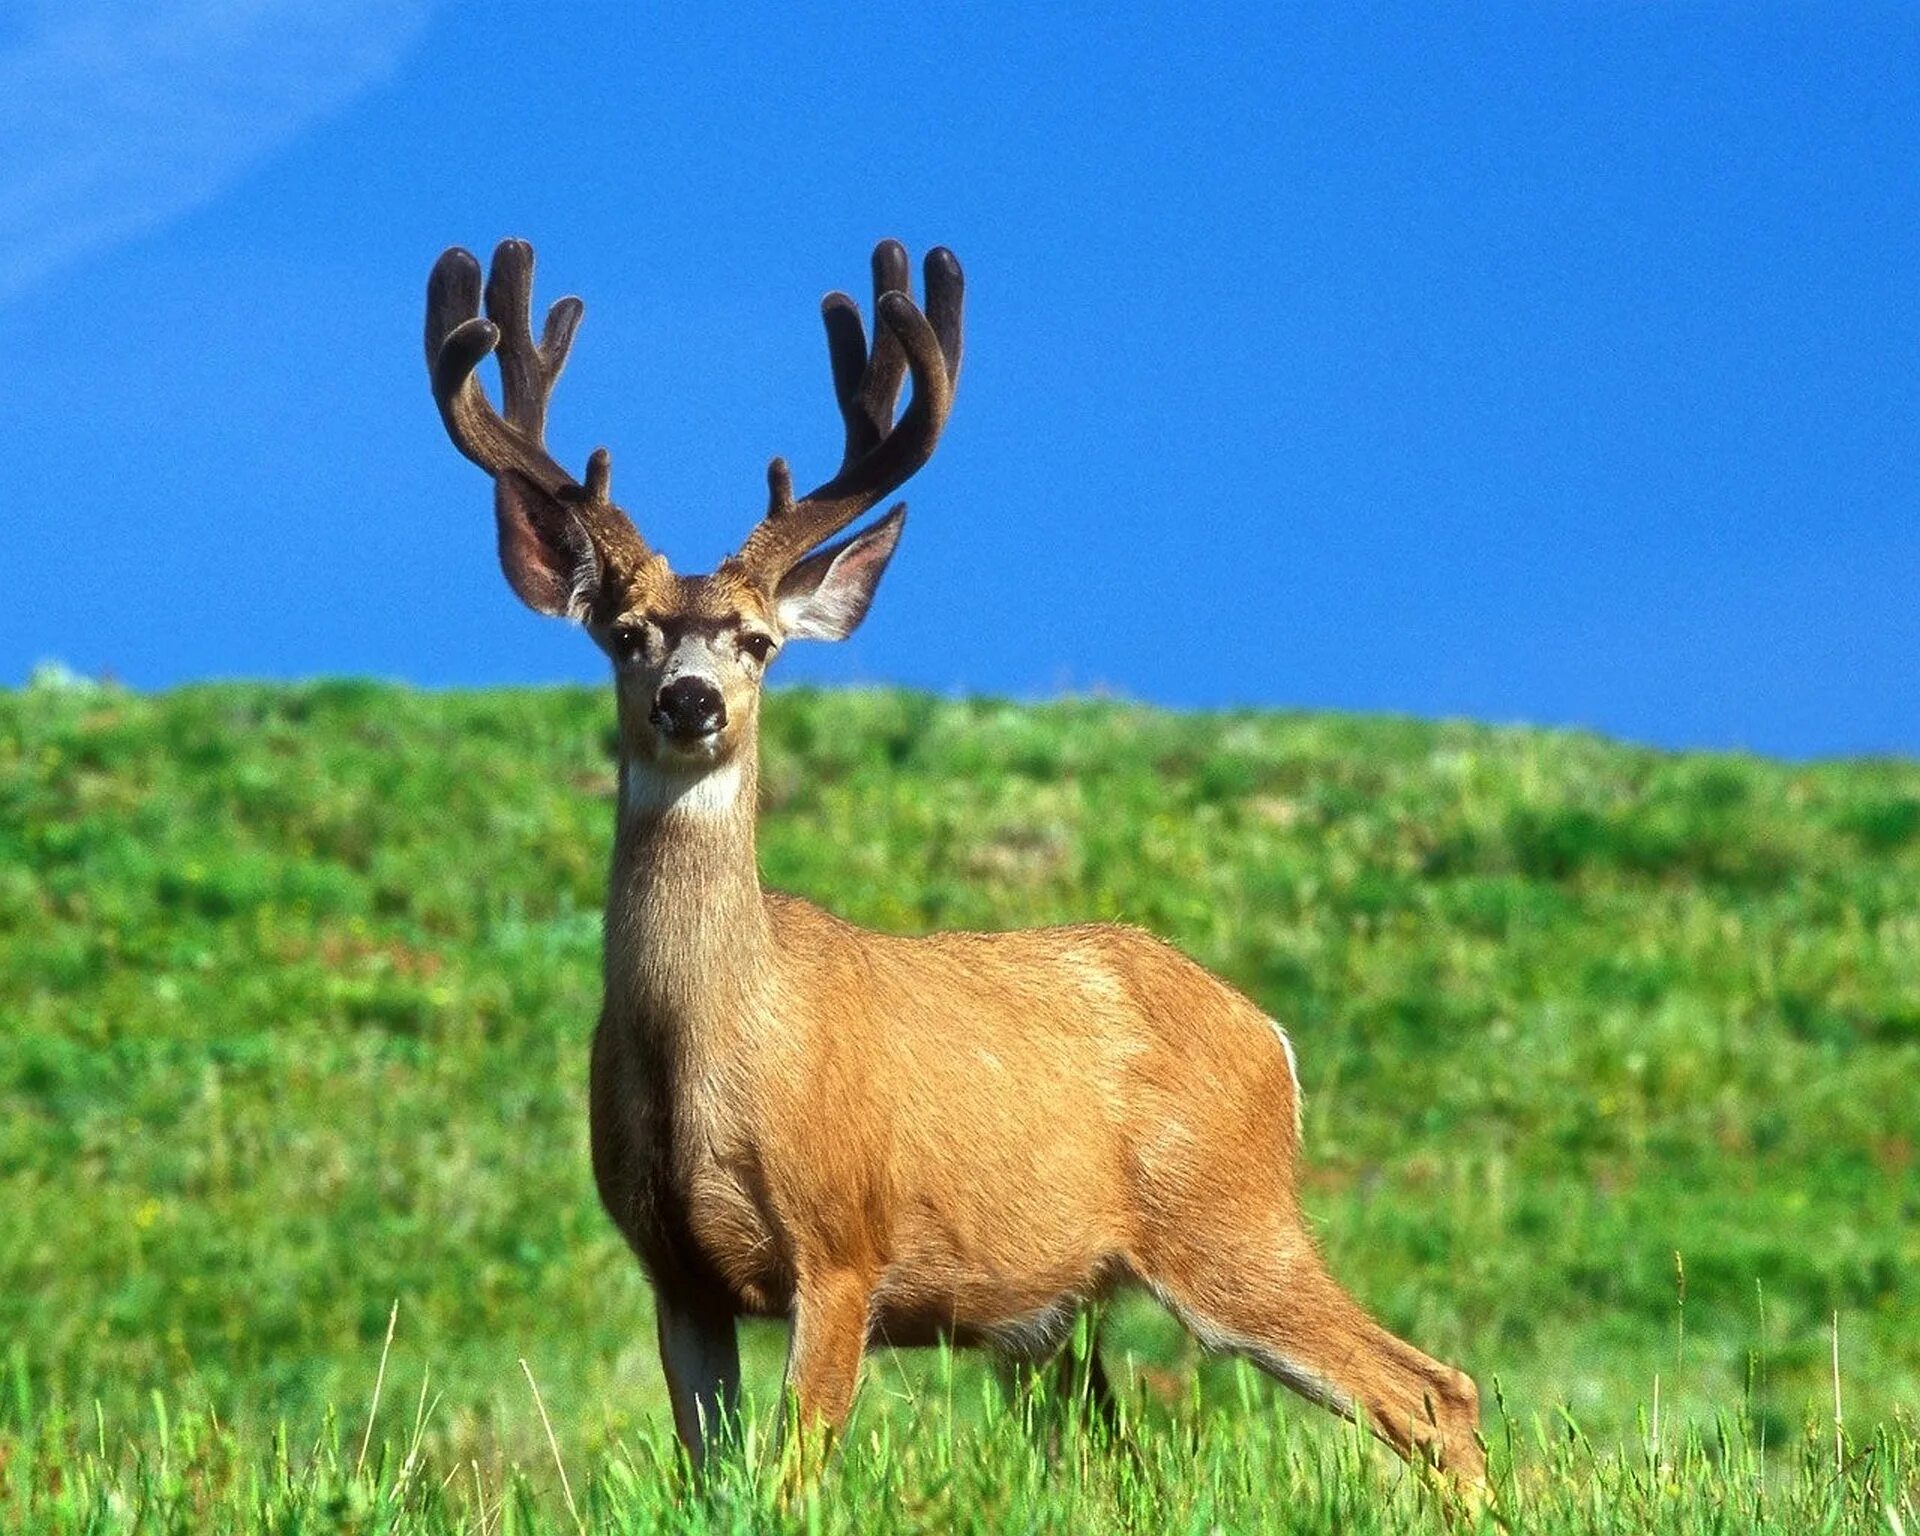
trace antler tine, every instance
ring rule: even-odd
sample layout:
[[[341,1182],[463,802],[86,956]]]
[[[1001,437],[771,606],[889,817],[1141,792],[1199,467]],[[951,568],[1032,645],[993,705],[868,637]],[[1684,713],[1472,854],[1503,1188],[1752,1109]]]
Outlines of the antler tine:
[[[956,385],[963,354],[963,323],[964,277],[957,259],[946,247],[936,247],[929,252],[923,264],[924,287],[926,295],[925,312],[935,331],[946,366],[949,386]]]
[[[849,295],[835,290],[822,301],[822,316],[827,334],[836,397],[845,425],[845,443],[841,467],[843,471],[880,442],[892,424],[908,366],[903,348],[889,328],[880,325],[870,352],[858,305]],[[877,316],[880,298],[891,291],[911,295],[910,263],[904,246],[893,239],[878,243],[872,255],[873,296]]]
[[[904,349],[892,328],[876,321],[876,335],[860,394],[860,406],[873,427],[872,442],[862,448],[864,454],[893,426],[901,388],[908,368]],[[876,245],[871,262],[874,313],[878,318],[882,301],[889,292],[913,298],[910,263],[905,247],[897,241],[885,240]]]
[[[469,251],[453,247],[438,260],[429,280],[426,337],[433,392],[450,436],[461,452],[496,478],[507,471],[517,471],[554,496],[575,483],[572,476],[547,454],[539,437],[495,412],[476,376],[477,367],[502,341],[501,327],[493,321],[480,318],[481,281],[479,263]]]
[[[428,283],[425,335],[426,360],[430,371],[435,368],[444,343],[458,326],[479,314],[482,276],[478,261],[465,248],[453,247],[444,252],[432,269]]]
[[[545,417],[552,390],[564,365],[585,306],[576,298],[563,298],[550,308],[538,345],[529,329],[534,253],[526,241],[506,240],[496,250],[484,292],[488,318],[481,318],[482,283],[479,261],[464,248],[449,248],[435,264],[428,285],[425,343],[434,396],[454,446],[497,480],[516,474],[554,498],[571,504],[598,545],[643,559],[648,549],[630,520],[609,498],[610,462],[604,449],[596,450],[584,487],[549,455],[544,444]],[[475,373],[482,361],[497,350],[502,375],[505,416],[493,407]]]
[[[532,247],[524,241],[509,238],[496,247],[485,291],[486,313],[500,330],[498,352],[507,420],[536,438],[543,436],[550,395],[564,366],[585,308],[577,297],[562,297],[548,310],[541,343],[535,344],[531,329],[531,301],[535,259]]]
[[[842,293],[829,293],[822,306],[836,398],[846,427],[843,460],[835,476],[796,502],[786,461],[777,458],[769,465],[769,511],[744,544],[738,559],[762,578],[774,583],[807,553],[870,509],[919,469],[931,455],[950,411],[962,350],[963,275],[956,257],[943,247],[929,253],[923,265],[928,308],[924,314],[911,297],[907,252],[896,240],[881,241],[873,253],[876,324],[871,352],[855,301]],[[913,391],[905,414],[894,420],[901,384],[910,373]]]

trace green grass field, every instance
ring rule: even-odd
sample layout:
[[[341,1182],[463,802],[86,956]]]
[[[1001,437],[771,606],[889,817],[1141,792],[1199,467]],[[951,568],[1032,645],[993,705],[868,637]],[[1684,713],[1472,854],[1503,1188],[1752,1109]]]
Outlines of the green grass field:
[[[595,1203],[585,1150],[584,1063],[598,998],[598,913],[611,820],[610,700],[593,690],[427,694],[361,683],[202,687],[154,697],[53,680],[0,699],[0,1529],[558,1531],[587,1523],[662,1530],[1441,1530],[1445,1515],[1396,1464],[1232,1364],[1202,1360],[1153,1307],[1121,1305],[1101,1345],[1134,1394],[1126,1443],[1107,1446],[1057,1403],[1009,1409],[971,1356],[876,1355],[844,1454],[812,1494],[782,1500],[769,1467],[783,1331],[748,1330],[751,1442],[704,1493],[679,1485],[642,1279]],[[1306,1087],[1307,1197],[1335,1271],[1392,1327],[1481,1380],[1502,1506],[1518,1529],[1920,1532],[1920,765],[1657,754],[1577,734],[1315,715],[1174,715],[1102,701],[1027,707],[886,693],[784,693],[769,699],[761,856],[768,881],[888,930],[1119,917],[1154,928],[1247,990],[1292,1030]],[[360,1455],[393,1302],[400,1307],[369,1450]],[[569,1486],[565,1490],[521,1360],[539,1385]]]

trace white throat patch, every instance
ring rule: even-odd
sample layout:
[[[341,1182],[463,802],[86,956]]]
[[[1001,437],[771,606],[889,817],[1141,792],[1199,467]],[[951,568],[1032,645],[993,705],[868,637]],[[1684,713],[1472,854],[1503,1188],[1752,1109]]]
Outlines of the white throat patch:
[[[730,812],[738,802],[744,777],[738,760],[709,770],[694,768],[681,770],[630,761],[625,765],[624,804],[629,812],[652,814],[679,812],[700,816],[718,816]]]

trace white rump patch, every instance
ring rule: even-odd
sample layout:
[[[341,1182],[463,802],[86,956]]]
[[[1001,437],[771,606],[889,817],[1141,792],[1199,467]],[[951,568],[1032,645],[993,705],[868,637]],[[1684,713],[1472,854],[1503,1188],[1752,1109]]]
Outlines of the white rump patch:
[[[731,812],[739,800],[743,779],[742,767],[737,761],[706,771],[692,769],[681,771],[628,761],[625,772],[624,801],[627,811],[645,814],[683,812],[698,816],[718,816]]]
[[[1269,1022],[1285,1053],[1292,1087],[1294,1108],[1294,1129],[1297,1144],[1303,1141],[1303,1113],[1304,1093],[1300,1078],[1294,1049],[1286,1032],[1277,1022],[1269,1018]]]

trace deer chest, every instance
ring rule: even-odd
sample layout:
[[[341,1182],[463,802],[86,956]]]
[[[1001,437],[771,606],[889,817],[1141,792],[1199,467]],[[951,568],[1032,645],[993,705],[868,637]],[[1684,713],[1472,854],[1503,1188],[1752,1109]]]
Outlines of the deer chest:
[[[657,1286],[679,1295],[724,1296],[735,1310],[748,1315],[784,1313],[792,1297],[791,1267],[748,1140],[730,1133],[725,1116],[677,1083],[664,1062],[648,1059],[646,1048],[603,1024],[595,1039],[591,1088],[591,1135],[595,1177],[601,1201]]]

